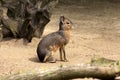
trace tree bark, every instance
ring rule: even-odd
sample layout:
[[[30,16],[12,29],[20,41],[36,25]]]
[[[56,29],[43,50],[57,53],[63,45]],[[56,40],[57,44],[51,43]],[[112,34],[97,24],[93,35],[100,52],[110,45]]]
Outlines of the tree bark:
[[[31,41],[33,37],[37,37],[40,38],[43,33],[44,29],[46,25],[50,20],[52,14],[52,10],[56,5],[58,2],[58,0],[16,0],[18,1],[14,0],[1,0],[0,3],[0,27],[2,32],[0,32],[0,35],[3,35],[3,38],[6,37],[23,38],[29,42],[31,42]],[[0,39],[2,38],[1,36]]]
[[[64,66],[60,65],[62,66],[54,68],[43,70],[36,70],[34,71],[21,74],[13,75],[6,78],[5,80],[66,80],[78,78],[82,78],[86,77],[90,78],[88,77],[97,78],[103,80],[114,80],[114,79],[116,75],[116,73],[120,72],[120,69],[115,67],[106,67],[98,66],[82,65],[68,66]]]

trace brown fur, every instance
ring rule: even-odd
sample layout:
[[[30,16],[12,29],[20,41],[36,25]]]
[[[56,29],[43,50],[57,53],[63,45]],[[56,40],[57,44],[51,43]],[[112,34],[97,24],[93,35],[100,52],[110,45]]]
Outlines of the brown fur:
[[[39,58],[40,61],[43,62],[55,62],[56,61],[52,56],[52,52],[56,52],[59,48],[60,54],[60,59],[63,60],[62,54],[64,57],[64,61],[67,61],[66,56],[65,49],[65,45],[69,42],[70,38],[70,31],[72,27],[72,25],[71,21],[63,16],[60,17],[59,30],[50,34],[49,34],[42,39],[38,45],[37,50],[37,54]]]

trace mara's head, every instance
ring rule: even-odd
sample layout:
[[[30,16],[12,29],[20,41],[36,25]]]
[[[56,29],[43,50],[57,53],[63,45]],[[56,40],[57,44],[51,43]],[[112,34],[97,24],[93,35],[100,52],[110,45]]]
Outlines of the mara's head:
[[[59,29],[60,30],[71,30],[73,27],[73,23],[67,18],[63,16],[60,16]]]

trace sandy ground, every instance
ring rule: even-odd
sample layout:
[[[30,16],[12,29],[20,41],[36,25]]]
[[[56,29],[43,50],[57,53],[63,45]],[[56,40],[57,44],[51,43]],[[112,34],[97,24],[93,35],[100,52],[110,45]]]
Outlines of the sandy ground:
[[[9,40],[5,39],[5,41],[0,42],[0,75],[3,75],[12,74],[16,72],[22,71],[31,70],[42,68],[48,68],[63,65],[71,65],[85,63],[89,63],[92,57],[104,57],[110,59],[116,60],[120,60],[120,12],[120,3],[99,2],[92,2],[89,4],[85,2],[81,3],[79,2],[75,2],[78,0],[66,0],[62,2],[54,9],[52,19],[51,17],[51,21],[46,27],[43,36],[50,33],[55,31],[58,30],[59,16],[63,15],[69,18],[74,24],[74,28],[71,32],[71,39],[69,43],[66,47],[66,51],[69,62],[64,62],[58,61],[55,63],[40,63],[36,54],[37,43],[38,44],[40,40],[41,39],[34,38],[31,43],[27,45],[23,45],[23,41],[22,39],[18,40],[14,39]],[[59,58],[59,52],[54,53],[54,55],[58,60]],[[65,1],[70,1],[67,3]]]

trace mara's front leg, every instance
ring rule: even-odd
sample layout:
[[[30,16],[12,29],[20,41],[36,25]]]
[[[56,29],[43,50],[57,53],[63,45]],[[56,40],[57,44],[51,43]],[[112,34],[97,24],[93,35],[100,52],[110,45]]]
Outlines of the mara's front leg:
[[[63,61],[62,49],[61,47],[59,50],[60,56],[60,60]]]
[[[65,46],[64,46],[60,48],[60,55],[61,55],[60,57],[63,61],[67,62],[68,61],[66,57]],[[61,58],[62,54],[63,52],[63,56],[64,60],[62,58],[62,56]]]

